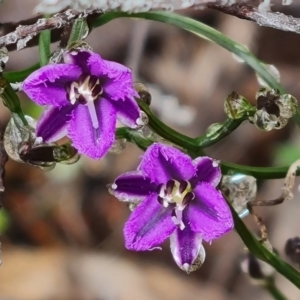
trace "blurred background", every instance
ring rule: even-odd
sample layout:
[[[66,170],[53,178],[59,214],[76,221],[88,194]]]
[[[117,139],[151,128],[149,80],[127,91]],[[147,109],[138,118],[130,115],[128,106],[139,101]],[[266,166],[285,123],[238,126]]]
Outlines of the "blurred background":
[[[28,165],[16,163],[10,160],[6,165],[5,192],[2,198],[3,208],[0,212],[1,249],[0,286],[0,300],[69,300],[73,299],[92,300],[180,300],[271,299],[269,295],[258,286],[252,284],[248,277],[240,271],[240,265],[245,249],[238,235],[233,231],[210,245],[205,243],[207,255],[204,265],[197,271],[189,275],[180,270],[172,260],[168,241],[162,250],[142,253],[129,252],[124,247],[122,228],[129,214],[127,206],[119,202],[107,192],[106,185],[121,173],[135,169],[142,153],[136,146],[129,144],[121,154],[110,154],[100,161],[94,161],[84,157],[76,164],[71,166],[57,165],[53,171],[46,172]],[[163,121],[182,133],[195,137],[201,135],[211,123],[222,122],[226,117],[223,110],[223,104],[227,95],[235,91],[245,96],[253,103],[259,86],[255,75],[249,67],[238,62],[230,53],[216,45],[175,27],[150,21],[119,19],[93,31],[87,39],[91,46],[106,59],[118,61],[131,67],[136,80],[141,81],[148,86],[152,95],[152,108]],[[280,72],[282,85],[294,96],[300,100],[300,35],[260,27],[253,23],[207,9],[203,10],[187,10],[183,13],[214,27],[232,39],[245,45],[262,60],[277,67]],[[231,135],[216,145],[207,149],[207,154],[217,159],[255,166],[287,165],[300,157],[299,129],[292,120],[287,127],[280,131],[262,132],[246,122]],[[267,225],[270,240],[283,259],[288,260],[283,251],[286,239],[300,235],[300,197],[296,188],[294,199],[276,207],[255,209]],[[33,16],[32,10],[37,1],[4,0],[0,7],[0,23],[22,20]],[[11,52],[6,71],[21,70],[37,62],[39,58],[37,46],[16,52]],[[281,180],[259,182],[259,199],[271,199],[278,197],[282,184]],[[289,299],[300,299],[300,291],[278,274],[277,279],[278,285]],[[22,105],[27,113],[37,117],[40,112],[22,93]],[[300,5],[297,0],[292,6],[275,8],[300,18]],[[0,120],[3,127],[9,121],[9,112],[0,104]],[[256,233],[257,227],[250,216],[244,221]]]

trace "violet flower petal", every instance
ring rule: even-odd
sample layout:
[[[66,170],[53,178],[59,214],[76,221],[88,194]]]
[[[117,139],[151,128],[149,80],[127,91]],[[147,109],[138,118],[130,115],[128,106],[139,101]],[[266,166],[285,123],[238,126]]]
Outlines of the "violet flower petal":
[[[94,159],[98,159],[105,155],[114,142],[115,138],[116,112],[113,106],[106,100],[102,99],[101,101],[95,104],[96,113],[99,125],[98,129],[94,129],[88,107],[84,105],[78,105],[73,112],[73,116],[68,129],[68,136],[72,139],[74,147],[77,149],[80,154],[84,154]]]
[[[152,193],[143,201],[142,201],[132,213],[125,225],[124,229],[125,245],[127,249],[138,251],[151,250],[164,242],[173,232],[176,228],[176,226],[172,220],[171,217],[172,208],[170,206],[166,208],[158,202],[156,193]]]
[[[165,183],[170,179],[181,180],[188,180],[194,175],[195,171],[192,161],[190,157],[174,147],[158,143],[154,143],[146,150],[139,168],[146,175],[158,184]]]
[[[44,142],[51,143],[49,142],[54,142],[58,140],[67,135],[67,129],[68,123],[71,118],[74,107],[75,106],[69,105],[62,107],[47,107],[42,114],[37,123],[36,134],[38,137],[42,137]]]
[[[176,263],[180,268],[188,273],[197,269],[202,265],[205,259],[205,250],[202,244],[201,234],[193,232],[189,226],[187,222],[184,222],[188,225],[182,230],[178,228],[174,231],[170,238],[170,245],[172,254],[174,259]]]
[[[125,66],[118,63],[102,59],[101,56],[95,53],[92,53],[89,58],[88,61],[89,72],[94,75],[100,78],[103,78],[104,93],[105,97],[111,100],[115,100],[124,99],[128,97],[132,100],[132,97],[139,97],[138,93],[137,93],[133,87],[132,73],[130,69]]]
[[[221,179],[222,175],[220,168],[217,161],[214,160],[209,157],[199,157],[194,160],[193,159],[193,164],[195,167],[196,172],[194,176],[192,177],[190,181],[192,185],[192,186],[196,186],[199,182],[207,182],[216,187],[219,183]]]
[[[137,120],[140,116],[140,111],[136,101],[127,97],[123,100],[113,101],[111,101],[111,103],[115,108],[117,112],[117,116],[120,122],[121,122],[125,125],[131,128],[135,128],[139,125],[137,125]]]
[[[197,185],[194,189],[195,198],[190,203],[186,209],[189,222],[192,230],[200,234],[205,241],[209,242],[219,237],[232,229],[234,225],[232,215],[229,207],[225,200],[220,192],[216,190],[213,186],[206,182],[202,182]]]
[[[141,171],[134,171],[132,172],[128,172],[121,175],[117,177],[114,183],[111,188],[115,197],[121,201],[128,202],[140,202],[150,194],[156,192],[156,185],[152,183],[150,179],[144,176]]]
[[[39,105],[64,106],[70,104],[69,100],[67,98],[67,93],[64,85],[68,82],[77,80],[82,72],[81,68],[79,66],[64,64],[50,64],[39,69],[34,72],[25,79],[22,86],[23,90],[33,101]]]
[[[91,73],[90,72],[90,69],[87,63],[91,55],[95,55],[99,56],[99,55],[90,51],[66,51],[63,56],[65,64],[72,64],[80,67],[82,71],[83,72],[87,74]]]

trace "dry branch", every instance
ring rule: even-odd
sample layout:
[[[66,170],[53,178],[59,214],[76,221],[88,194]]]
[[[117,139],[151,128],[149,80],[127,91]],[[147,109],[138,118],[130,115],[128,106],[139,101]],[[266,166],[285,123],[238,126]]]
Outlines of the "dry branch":
[[[300,19],[277,12],[268,12],[260,11],[255,7],[245,4],[234,4],[230,6],[226,6],[215,4],[209,4],[208,7],[214,9],[221,11],[221,12],[235,16],[239,18],[249,20],[254,22],[261,26],[274,28],[277,29],[296,33],[300,33]]]
[[[103,9],[98,8],[78,11],[70,9],[56,14],[49,19],[41,18],[41,16],[21,21],[17,23],[0,23],[0,48],[6,46],[10,51],[15,49],[19,50],[25,47],[37,45],[38,42],[37,35],[44,30],[48,29],[53,30],[51,40],[52,42],[60,40],[63,27],[71,24],[76,18],[91,17],[103,12]],[[253,3],[252,0],[196,0],[191,7],[197,8],[197,7],[205,5],[205,6],[237,17],[243,19],[253,21],[262,26],[275,28],[281,30],[300,33],[300,19],[289,16],[276,12],[270,12],[262,11],[253,6],[249,5],[249,3]],[[227,5],[235,1],[235,4],[229,6]]]
[[[6,46],[17,43],[17,50],[24,48],[31,39],[44,30],[48,29],[52,30],[53,29],[58,29],[68,25],[76,19],[86,17],[91,14],[97,13],[101,13],[101,10],[94,10],[80,11],[68,10],[61,13],[56,14],[52,17],[47,19],[45,18],[39,18],[34,24],[28,25],[21,25],[17,26],[15,30],[1,37],[0,38],[0,48]]]

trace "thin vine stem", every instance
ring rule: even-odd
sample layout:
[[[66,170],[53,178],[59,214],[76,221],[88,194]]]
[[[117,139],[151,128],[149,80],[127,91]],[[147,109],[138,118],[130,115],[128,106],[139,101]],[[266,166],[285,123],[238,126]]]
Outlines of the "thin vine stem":
[[[229,162],[221,161],[220,166],[221,166],[222,174],[230,174],[241,173],[250,175],[258,179],[279,179],[285,177],[289,169],[289,165],[278,167],[260,167],[243,165],[231,163]],[[116,130],[116,139],[124,138],[128,141],[133,143],[137,145],[140,149],[145,150],[155,141],[151,140],[145,138],[134,130],[125,127],[121,127]],[[193,149],[185,147],[183,144],[175,144],[186,151],[184,152],[195,154],[190,156],[194,157],[198,156],[193,151]],[[299,177],[300,173],[300,169],[298,169],[297,174]]]
[[[273,280],[269,282],[264,286],[264,288],[267,292],[268,291],[271,296],[276,300],[287,300],[287,299],[277,287],[275,284],[274,280]]]

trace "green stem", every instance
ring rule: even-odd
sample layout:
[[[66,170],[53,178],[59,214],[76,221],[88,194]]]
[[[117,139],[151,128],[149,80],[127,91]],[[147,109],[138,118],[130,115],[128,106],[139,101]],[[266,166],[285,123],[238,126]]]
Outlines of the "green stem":
[[[117,128],[116,133],[116,139],[119,139],[124,138],[128,141],[135,144],[136,145],[142,150],[145,151],[154,141],[149,140],[143,137],[133,130],[127,127],[120,127],[122,128]]]
[[[150,127],[159,135],[169,141],[181,147],[191,151],[194,152],[200,151],[200,148],[198,147],[195,139],[184,135],[167,126],[154,115],[148,105],[142,101],[138,101],[141,108],[147,115],[149,119],[149,127]]]
[[[20,101],[16,93],[11,86],[4,76],[1,77],[1,72],[0,75],[0,89],[3,88],[3,93],[2,91],[1,96],[3,100],[4,105],[13,113],[17,114],[21,120],[24,126],[28,125],[28,123],[22,110]]]
[[[226,162],[222,162],[221,164],[222,174],[228,174],[241,173],[250,175],[258,179],[277,179],[284,178],[286,175],[289,169],[290,165],[278,167],[258,167],[242,165]],[[298,177],[300,174],[300,169],[298,169],[296,173]]]
[[[232,207],[228,201],[234,221],[235,230],[239,235],[251,253],[258,258],[272,266],[275,270],[281,274],[295,285],[296,287],[300,288],[300,273],[295,269],[287,263],[281,259],[274,253],[269,251],[262,243],[258,241],[245,225],[243,221],[239,217],[236,211]]]
[[[72,28],[68,42],[68,46],[69,46],[74,42],[79,41],[86,37],[89,30],[88,27],[87,23],[85,18],[79,18],[81,19],[76,19],[76,20]]]
[[[273,280],[269,282],[263,287],[270,293],[270,295],[276,300],[287,300],[287,299],[276,286],[274,280]]]
[[[40,66],[44,66],[48,64],[50,55],[51,34],[50,30],[43,30],[39,35],[39,48],[40,62]],[[45,18],[48,18],[49,16],[50,15],[45,15]]]
[[[289,165],[280,167],[257,167],[242,165],[226,162],[221,162],[221,166],[222,174],[228,174],[241,173],[250,175],[255,177],[258,179],[275,179],[284,178],[286,175],[290,166]],[[154,141],[144,138],[134,130],[126,127],[121,127],[116,130],[116,139],[125,138],[130,142],[134,143],[143,150],[146,150]],[[192,152],[193,154],[193,149],[189,148],[189,149],[183,146],[179,145],[182,148],[186,150],[186,152]],[[297,175],[300,175],[300,169],[297,170]],[[192,156],[195,157],[195,155]]]
[[[101,26],[116,18],[124,17],[139,18],[171,24],[191,32],[205,39],[208,39],[212,41],[243,59],[247,64],[259,74],[264,81],[268,83],[271,87],[276,88],[282,93],[285,93],[285,90],[269,72],[266,68],[264,63],[258,59],[243,45],[235,42],[224,35],[220,32],[200,22],[184,16],[168,12],[154,12],[136,13],[130,14],[122,12],[112,12],[101,15],[97,18],[93,24],[93,27]]]
[[[4,75],[5,77],[10,83],[21,82],[27,77],[34,71],[40,68],[40,62],[38,62],[30,67],[20,71],[10,72],[4,72]]]
[[[247,118],[241,118],[236,120],[228,118],[222,123],[218,123],[214,125],[216,126],[220,125],[220,126],[215,132],[211,127],[204,135],[199,137],[195,139],[198,146],[198,147],[205,148],[210,146],[216,143],[227,136],[228,135],[240,126],[240,124]]]

